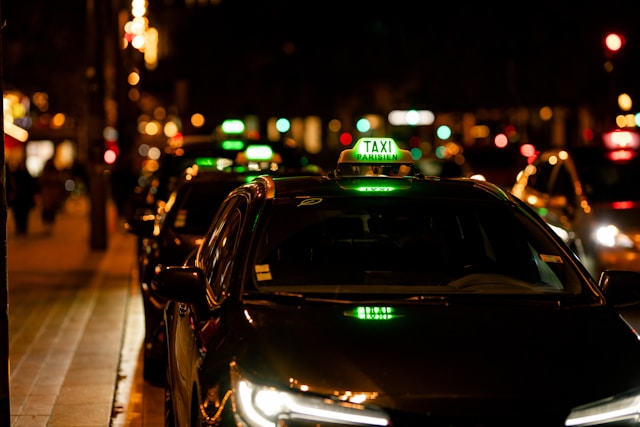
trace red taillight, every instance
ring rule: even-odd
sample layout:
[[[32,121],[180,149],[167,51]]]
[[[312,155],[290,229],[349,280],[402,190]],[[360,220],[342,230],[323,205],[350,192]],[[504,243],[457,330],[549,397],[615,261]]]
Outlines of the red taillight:
[[[608,158],[613,161],[626,161],[630,160],[636,156],[636,152],[635,151],[627,150],[617,150],[607,153]]]
[[[619,201],[617,202],[613,202],[612,204],[612,208],[618,210],[630,209],[634,207],[637,203],[630,201]]]

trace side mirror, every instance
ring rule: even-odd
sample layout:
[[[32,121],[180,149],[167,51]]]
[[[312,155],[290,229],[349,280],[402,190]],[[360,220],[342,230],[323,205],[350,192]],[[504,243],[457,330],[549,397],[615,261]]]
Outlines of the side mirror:
[[[608,303],[618,307],[622,307],[634,305],[640,303],[640,272],[616,270],[608,270],[601,273],[598,284],[600,288],[603,292]]]
[[[206,279],[202,269],[195,267],[171,266],[163,269],[155,275],[152,281],[151,286],[152,291],[162,298],[179,302],[201,306],[207,297],[206,290]]]

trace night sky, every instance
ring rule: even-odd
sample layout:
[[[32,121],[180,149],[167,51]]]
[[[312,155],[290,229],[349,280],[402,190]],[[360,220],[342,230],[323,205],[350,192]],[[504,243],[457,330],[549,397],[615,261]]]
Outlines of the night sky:
[[[605,51],[602,40],[609,30],[624,33],[627,44],[614,57],[616,89],[627,91],[633,98],[640,97],[640,36],[638,32],[640,2],[521,2],[505,5],[500,2],[423,2],[400,0],[388,2],[357,2],[330,0],[315,3],[296,1],[223,0],[216,6],[185,9],[172,0],[151,0],[149,19],[158,26],[167,55],[156,70],[145,75],[145,88],[170,103],[176,80],[188,79],[192,108],[209,108],[231,114],[255,111],[294,114],[351,107],[359,110],[379,102],[372,88],[385,87],[389,102],[400,108],[412,107],[451,110],[528,105],[563,104],[573,106],[603,102],[611,76],[604,72]],[[14,0],[2,2],[2,16],[7,25],[3,33],[3,68],[5,88],[18,88],[28,93],[38,90],[50,92],[52,107],[73,112],[81,109],[71,93],[83,79],[86,32],[84,10],[85,0]]]

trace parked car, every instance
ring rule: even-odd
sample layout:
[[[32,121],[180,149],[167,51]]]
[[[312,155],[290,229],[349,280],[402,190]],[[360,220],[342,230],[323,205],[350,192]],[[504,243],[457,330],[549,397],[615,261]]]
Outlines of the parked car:
[[[336,169],[325,176],[277,178],[262,176],[236,189],[223,201],[200,245],[181,265],[165,267],[152,279],[152,290],[170,301],[164,306],[168,353],[165,409],[167,426],[201,425],[263,427],[279,425],[296,426],[571,426],[604,425],[614,420],[638,420],[640,411],[635,403],[640,397],[640,336],[616,313],[615,306],[640,302],[640,273],[607,271],[598,284],[576,257],[538,214],[519,199],[489,182],[463,178],[426,177],[416,172],[410,155],[388,138],[363,138],[352,148],[341,153]]]
[[[640,177],[640,141],[636,132],[618,131],[605,135],[605,141],[598,147],[547,150],[541,153],[519,173],[511,192],[531,206],[562,236],[597,278],[606,269],[618,269],[640,271],[640,192],[637,187]]]
[[[280,157],[268,146],[261,144],[254,144],[249,146],[232,161],[226,158],[212,157],[202,157],[194,158],[195,163],[184,170],[181,176],[177,177],[166,201],[161,200],[157,201],[157,211],[152,215],[143,215],[126,223],[127,230],[139,236],[139,278],[144,308],[145,321],[144,362],[143,375],[146,380],[158,382],[164,380],[166,357],[166,348],[163,318],[163,311],[166,300],[153,293],[149,286],[156,273],[165,266],[181,264],[187,256],[199,243],[206,231],[218,206],[230,191],[239,186],[262,174],[277,176],[302,175],[321,175],[322,170],[314,166],[294,168],[281,166]]]
[[[178,183],[185,169],[193,165],[200,159],[214,159],[218,164],[217,170],[230,170],[239,149],[232,149],[224,148],[214,135],[208,134],[180,135],[168,139],[160,149],[160,156],[156,159],[147,159],[154,167],[142,167],[140,185],[136,188],[132,197],[133,210],[132,219],[146,214],[155,214],[158,201],[166,201],[170,193]]]
[[[140,237],[141,245],[138,263],[138,273],[144,309],[145,324],[143,377],[147,380],[153,381],[164,380],[166,357],[166,347],[163,318],[165,300],[152,292],[149,286],[156,273],[165,266],[181,264],[192,250],[199,244],[209,225],[218,206],[232,189],[247,182],[248,178],[243,174],[213,170],[205,170],[195,167],[188,169],[169,196],[167,202],[160,202],[155,215],[144,216],[126,223],[127,230]]]

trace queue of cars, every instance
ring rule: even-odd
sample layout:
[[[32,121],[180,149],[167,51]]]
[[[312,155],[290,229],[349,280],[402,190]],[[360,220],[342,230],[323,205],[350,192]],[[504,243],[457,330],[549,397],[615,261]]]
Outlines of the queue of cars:
[[[246,175],[235,172],[223,171],[215,169],[210,170],[193,165],[185,171],[166,201],[159,201],[156,214],[142,216],[127,222],[128,230],[141,238],[141,245],[138,266],[140,286],[143,303],[145,323],[145,332],[143,352],[143,375],[146,380],[157,381],[163,379],[166,362],[166,353],[165,330],[163,320],[165,300],[150,291],[149,286],[156,273],[165,266],[180,264],[199,243],[209,226],[217,207],[231,190],[247,181]]]
[[[244,150],[235,152],[213,150],[209,139],[197,139],[186,154],[171,156],[161,171],[161,179],[152,211],[146,210],[130,219],[125,224],[127,230],[138,236],[138,275],[143,303],[145,323],[145,331],[143,351],[143,376],[145,380],[160,383],[164,381],[166,361],[165,327],[163,317],[166,300],[150,290],[149,286],[156,273],[166,266],[181,264],[189,253],[198,245],[209,226],[215,212],[222,201],[231,190],[261,174],[269,174],[274,176],[322,174],[318,167],[301,167],[283,164],[281,156],[267,145],[254,143],[245,145]],[[211,158],[212,153],[224,156]]]
[[[640,137],[637,133],[625,130],[618,130],[604,135],[602,144],[597,147],[567,149],[561,148],[547,150],[541,153],[521,171],[511,189],[512,193],[532,206],[564,239],[596,278],[607,269],[640,271],[640,192],[637,184],[640,180]]]
[[[640,419],[640,338],[618,314],[616,307],[640,302],[640,274],[627,271],[605,271],[597,282],[577,257],[540,215],[521,199],[490,183],[475,179],[426,176],[417,170],[410,154],[389,138],[364,138],[340,155],[335,170],[322,176],[277,177],[262,175],[232,190],[221,203],[199,245],[180,265],[165,266],[151,279],[151,291],[169,302],[163,307],[167,349],[165,416],[166,426],[214,425],[255,427],[328,425],[357,426],[540,426],[629,425]]]

